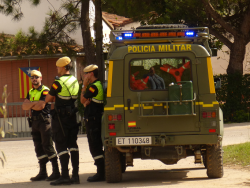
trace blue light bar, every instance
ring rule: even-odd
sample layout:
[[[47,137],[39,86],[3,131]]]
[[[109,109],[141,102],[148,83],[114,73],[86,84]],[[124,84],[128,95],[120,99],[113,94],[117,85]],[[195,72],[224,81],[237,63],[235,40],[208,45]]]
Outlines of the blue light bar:
[[[122,37],[125,38],[133,38],[133,33],[122,33]]]
[[[195,35],[196,34],[192,31],[187,31],[185,34],[186,36],[190,36],[191,37]]]
[[[117,39],[115,40],[123,40],[123,37],[119,36],[115,38]]]

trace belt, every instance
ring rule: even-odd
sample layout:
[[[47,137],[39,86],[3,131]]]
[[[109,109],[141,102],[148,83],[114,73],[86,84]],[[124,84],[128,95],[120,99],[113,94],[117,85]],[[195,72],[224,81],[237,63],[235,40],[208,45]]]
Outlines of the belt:
[[[30,118],[34,121],[42,119],[41,116],[33,116]]]
[[[30,118],[34,121],[38,120],[42,120],[43,118],[42,119],[41,115],[37,115],[39,116],[33,116]],[[44,118],[49,118],[49,113],[46,117],[45,115]]]
[[[90,120],[95,120],[95,117],[93,115],[92,117],[84,118],[87,122]]]

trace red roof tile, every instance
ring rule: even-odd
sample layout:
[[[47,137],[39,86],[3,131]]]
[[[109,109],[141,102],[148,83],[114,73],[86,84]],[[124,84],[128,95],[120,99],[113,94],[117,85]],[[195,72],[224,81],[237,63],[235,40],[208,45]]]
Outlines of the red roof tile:
[[[105,19],[109,21],[114,27],[121,27],[125,25],[133,22],[134,21],[130,18],[127,18],[122,16],[118,16],[118,15],[105,12],[102,12],[103,17],[105,17]]]

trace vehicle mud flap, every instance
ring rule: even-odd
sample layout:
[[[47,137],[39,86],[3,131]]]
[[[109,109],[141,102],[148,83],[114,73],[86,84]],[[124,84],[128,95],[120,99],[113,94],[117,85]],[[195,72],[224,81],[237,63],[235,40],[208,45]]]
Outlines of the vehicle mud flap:
[[[219,178],[223,177],[223,153],[222,146],[219,144],[215,145],[208,145],[207,148],[206,158],[207,174],[209,178]]]
[[[106,180],[108,183],[112,183],[121,182],[122,178],[122,168],[121,157],[121,153],[115,148],[107,147],[105,150],[105,172]]]
[[[122,173],[125,173],[126,169],[126,155],[125,157],[124,153],[121,152],[120,155],[121,153],[121,161]]]

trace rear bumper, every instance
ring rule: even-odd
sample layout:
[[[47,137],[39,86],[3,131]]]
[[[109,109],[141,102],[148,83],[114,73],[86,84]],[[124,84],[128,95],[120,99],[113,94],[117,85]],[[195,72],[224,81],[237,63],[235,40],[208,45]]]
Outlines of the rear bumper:
[[[166,136],[151,136],[152,142],[152,144],[146,146],[159,146],[184,145],[197,145],[216,144],[221,141],[222,141],[222,137],[217,135],[218,134],[211,134],[209,135],[186,135]],[[118,147],[121,145],[116,145],[116,137],[108,137],[103,140],[104,147]],[[136,146],[144,146],[146,145],[142,145],[138,144],[136,145],[123,145],[123,147]]]

